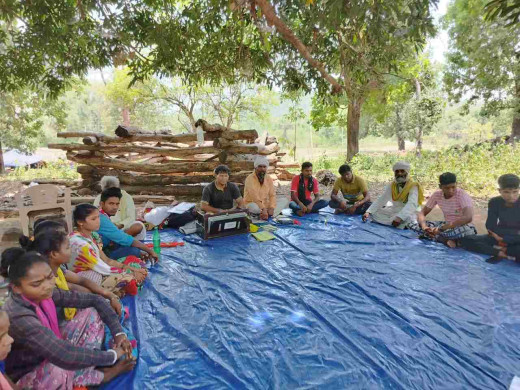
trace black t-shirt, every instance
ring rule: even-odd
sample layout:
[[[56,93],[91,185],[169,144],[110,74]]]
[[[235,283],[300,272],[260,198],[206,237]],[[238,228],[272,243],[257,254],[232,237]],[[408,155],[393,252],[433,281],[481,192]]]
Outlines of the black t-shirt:
[[[219,190],[216,186],[214,181],[204,188],[202,195],[202,201],[208,203],[212,207],[220,209],[229,209],[233,208],[233,201],[240,198],[242,196],[238,187],[235,183],[228,182],[224,190]]]
[[[486,228],[503,237],[505,242],[512,244],[513,243],[520,243],[520,199],[511,207],[507,207],[505,201],[502,197],[493,197],[488,204],[488,217],[486,223]]]

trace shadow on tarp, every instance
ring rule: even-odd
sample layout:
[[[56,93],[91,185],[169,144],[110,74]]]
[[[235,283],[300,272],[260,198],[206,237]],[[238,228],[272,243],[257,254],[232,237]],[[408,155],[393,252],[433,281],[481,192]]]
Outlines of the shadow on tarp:
[[[484,262],[483,257],[460,250],[451,250],[437,243],[419,241],[412,232],[400,231],[375,224],[363,224],[359,218],[321,214],[301,218],[302,226],[282,226],[275,233],[276,239],[261,244],[248,234],[203,242],[195,236],[186,237],[184,247],[164,249],[161,263],[152,269],[145,288],[136,299],[134,313],[137,317],[140,358],[135,370],[107,387],[112,389],[229,388],[268,389],[324,388],[405,389],[507,389],[514,375],[520,373],[520,269],[516,263],[505,261],[493,266]],[[162,241],[177,241],[184,238],[177,231],[163,231]]]

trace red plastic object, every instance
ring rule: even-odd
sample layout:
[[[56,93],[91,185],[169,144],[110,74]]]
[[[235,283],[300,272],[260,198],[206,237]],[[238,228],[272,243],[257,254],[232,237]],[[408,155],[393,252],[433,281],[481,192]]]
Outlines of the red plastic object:
[[[162,247],[160,248],[170,248],[180,246],[184,246],[185,243],[183,242],[161,242],[160,246]],[[153,248],[153,243],[147,243],[146,246],[150,248]]]
[[[297,220],[293,220],[293,223],[296,225],[300,225],[301,227],[301,222]]]

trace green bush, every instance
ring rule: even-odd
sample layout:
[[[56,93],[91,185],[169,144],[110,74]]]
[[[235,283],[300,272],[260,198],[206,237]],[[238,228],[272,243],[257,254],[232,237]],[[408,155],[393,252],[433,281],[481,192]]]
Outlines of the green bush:
[[[362,154],[357,155],[350,163],[354,171],[369,181],[378,182],[385,182],[391,180],[392,174],[392,166],[396,161],[405,160],[411,163],[412,169],[412,175],[426,187],[436,187],[438,183],[438,177],[441,173],[449,171],[457,175],[460,186],[475,196],[486,198],[497,195],[497,180],[500,175],[507,173],[520,174],[520,147],[507,144],[483,144],[465,148],[451,148],[434,151],[424,151],[421,156],[416,156],[414,152],[409,152],[405,155],[394,153],[387,153],[378,155]],[[338,166],[344,163],[345,158],[328,159],[324,154],[314,164],[316,169],[329,169],[335,172]]]
[[[54,162],[48,162],[45,167],[33,169],[23,167],[17,168],[3,177],[3,179],[16,181],[21,180],[48,179],[79,179],[80,175],[77,173],[75,165],[66,161],[58,161]]]

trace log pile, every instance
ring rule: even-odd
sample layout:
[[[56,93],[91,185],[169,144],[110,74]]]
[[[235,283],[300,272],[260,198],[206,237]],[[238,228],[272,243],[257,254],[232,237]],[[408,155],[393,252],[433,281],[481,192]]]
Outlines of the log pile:
[[[81,138],[81,143],[48,144],[49,149],[66,150],[68,159],[78,164],[78,171],[82,178],[81,187],[99,192],[99,180],[106,175],[117,176],[125,190],[132,194],[152,194],[172,195],[179,199],[199,200],[204,186],[213,180],[213,171],[219,164],[225,164],[233,171],[230,180],[242,186],[248,174],[253,171],[256,155],[266,156],[270,163],[269,173],[273,175],[277,172],[277,165],[284,153],[279,153],[279,146],[275,137],[269,136],[260,139],[256,130],[234,130],[218,125],[212,125],[201,119],[195,124],[203,129],[204,142],[197,143],[197,133],[172,134],[167,131],[147,131],[131,126],[118,126],[114,136],[90,132],[66,132],[58,133],[59,138]]]

